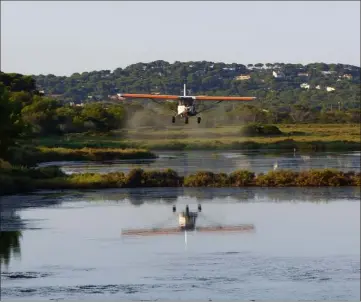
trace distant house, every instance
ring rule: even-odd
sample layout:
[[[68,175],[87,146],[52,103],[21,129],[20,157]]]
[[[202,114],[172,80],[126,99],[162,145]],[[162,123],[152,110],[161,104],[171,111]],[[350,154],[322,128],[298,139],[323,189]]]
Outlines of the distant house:
[[[336,89],[332,87],[327,86],[329,87],[326,87],[326,89],[328,92],[333,91]]]
[[[301,88],[308,89],[310,88],[310,85],[307,83],[302,83],[300,86]]]
[[[96,95],[88,95],[87,99],[88,98],[90,100],[100,100],[104,97],[103,96],[98,94]]]
[[[330,75],[336,73],[336,71],[322,71],[320,72],[324,75]]]
[[[304,72],[300,72],[296,75],[299,77],[307,77],[310,75],[308,73]]]
[[[319,86],[318,84],[315,88],[320,90],[321,88],[320,84]]]
[[[50,94],[49,97],[54,98],[61,98],[62,96],[62,94]]]
[[[222,70],[229,71],[235,71],[235,68],[233,67],[225,67],[223,68],[222,69]]]
[[[345,74],[341,77],[351,80],[353,77],[351,74]]]
[[[252,77],[249,75],[241,75],[243,74],[240,75],[236,77],[235,76],[235,80],[240,80],[240,81],[244,80],[248,80]]]
[[[277,71],[273,71],[273,76],[276,78],[284,78],[285,76],[283,72],[279,71],[275,72]]]

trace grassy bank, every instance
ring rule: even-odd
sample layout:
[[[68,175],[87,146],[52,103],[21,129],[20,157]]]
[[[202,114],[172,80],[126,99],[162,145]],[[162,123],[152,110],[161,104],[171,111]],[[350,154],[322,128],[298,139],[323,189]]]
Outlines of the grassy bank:
[[[254,133],[244,131],[244,127],[238,126],[226,127],[204,128],[193,124],[186,127],[173,126],[162,129],[156,129],[148,127],[144,127],[137,129],[131,129],[110,133],[104,136],[75,135],[71,135],[61,138],[57,137],[49,138],[45,138],[34,140],[35,144],[48,147],[62,147],[74,149],[86,147],[89,148],[143,148],[149,150],[243,150],[291,150],[295,149],[309,151],[361,151],[360,124],[355,124],[351,125],[347,124],[323,124],[325,125],[315,124],[275,125],[281,132],[267,133]]]
[[[10,153],[10,157],[9,161],[16,165],[32,166],[42,162],[59,161],[99,161],[114,160],[137,159],[152,159],[157,158],[155,154],[145,149],[135,149],[129,148],[125,149],[115,148],[82,148],[78,149],[57,147],[35,147],[26,146],[19,148],[13,148]]]
[[[288,171],[289,170],[271,171],[265,174],[256,174],[252,172],[244,170],[236,171],[230,174],[220,173],[215,173],[208,171],[201,171],[185,177],[178,175],[174,170],[145,171],[141,169],[136,169],[132,170],[127,174],[120,172],[105,174],[86,173],[80,174],[66,175],[58,167],[47,167],[38,169],[28,168],[16,168],[4,165],[0,171],[0,194],[12,194],[24,192],[29,192],[44,189],[92,189],[115,188],[154,187],[244,187],[250,186],[271,187],[307,187],[330,186],[360,186],[361,182],[361,174],[352,172],[345,173],[340,171],[327,169],[323,170],[312,170],[300,172]]]

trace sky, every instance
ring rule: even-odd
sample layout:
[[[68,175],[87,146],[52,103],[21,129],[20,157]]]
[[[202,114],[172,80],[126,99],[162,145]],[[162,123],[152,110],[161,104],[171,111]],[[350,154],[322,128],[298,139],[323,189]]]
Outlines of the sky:
[[[163,60],[173,63],[175,61],[207,61],[246,64],[283,62],[307,64],[314,62],[339,63],[360,66],[360,1],[281,1],[277,2],[263,1],[186,1],[182,2],[168,1],[153,2],[149,1],[88,1],[1,1],[1,70],[5,72],[16,72],[24,74],[43,74],[70,75],[75,72],[123,68],[133,63]]]

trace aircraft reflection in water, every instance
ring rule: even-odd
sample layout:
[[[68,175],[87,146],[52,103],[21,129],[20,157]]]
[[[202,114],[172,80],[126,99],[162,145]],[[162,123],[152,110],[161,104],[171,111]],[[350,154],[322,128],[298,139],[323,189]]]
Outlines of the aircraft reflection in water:
[[[177,213],[175,204],[173,207],[173,213],[178,216],[178,227],[166,228],[160,228],[138,229],[126,229],[121,231],[122,235],[148,235],[173,234],[190,232],[194,231],[201,232],[229,232],[252,231],[255,229],[253,224],[248,224],[229,226],[223,226],[218,223],[216,223],[212,226],[197,227],[196,224],[197,219],[202,212],[202,208],[200,204],[198,206],[198,212],[193,212],[189,210],[189,206],[187,204],[184,211]],[[203,214],[202,217],[206,218]]]
[[[22,232],[20,231],[0,231],[0,267],[7,266],[9,265],[11,257],[18,256],[20,256],[20,240],[22,236]]]

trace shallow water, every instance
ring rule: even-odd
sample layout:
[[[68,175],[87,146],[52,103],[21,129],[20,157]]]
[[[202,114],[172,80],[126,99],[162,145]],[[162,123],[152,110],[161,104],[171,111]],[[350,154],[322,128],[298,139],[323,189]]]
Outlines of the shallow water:
[[[85,172],[106,173],[120,171],[126,172],[133,168],[156,169],[170,168],[175,170],[181,175],[186,175],[201,170],[210,170],[214,172],[222,172],[229,173],[235,170],[246,169],[258,173],[264,173],[270,170],[279,169],[283,169],[302,170],[314,168],[333,168],[345,171],[360,171],[360,152],[339,152],[295,153],[276,153],[253,151],[173,151],[155,152],[159,157],[155,160],[134,160],[112,161],[100,163],[86,162],[69,162],[43,163],[42,166],[53,164],[60,165],[67,174]]]
[[[1,201],[3,211],[2,230],[22,230],[20,241],[20,257],[11,256],[8,268],[2,267],[2,299],[31,299],[35,300],[64,299],[151,299],[182,300],[186,299],[259,300],[360,300],[360,188],[275,188],[221,189],[177,188],[172,189],[148,188],[94,191],[42,192],[29,195],[3,197]],[[198,224],[207,225],[215,223],[231,224],[248,223],[254,224],[256,230],[246,233],[188,233],[185,241],[184,234],[128,238],[121,235],[121,229],[161,226],[174,226],[175,222],[170,206],[175,203],[179,212],[188,203],[193,210],[200,201],[203,209]]]

